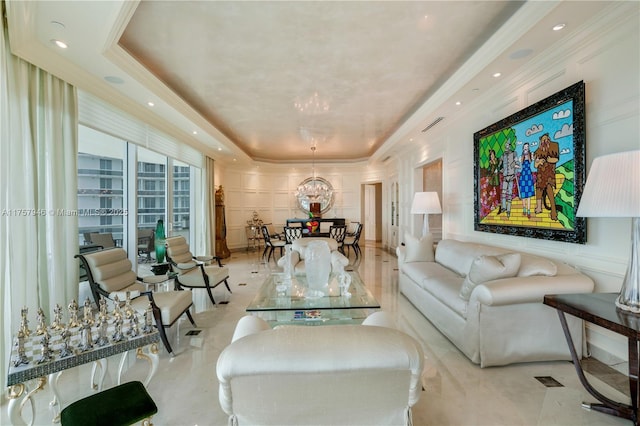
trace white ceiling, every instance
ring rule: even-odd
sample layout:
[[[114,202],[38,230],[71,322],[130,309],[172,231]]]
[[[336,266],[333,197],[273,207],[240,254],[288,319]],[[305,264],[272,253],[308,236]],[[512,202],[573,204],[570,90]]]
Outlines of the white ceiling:
[[[316,159],[330,161],[377,161],[392,154],[438,116],[446,117],[498,81],[490,75],[499,71],[504,77],[577,29],[608,2],[546,2],[448,1],[404,2],[396,1],[290,2],[192,1],[7,1],[7,11],[12,52],[93,94],[220,160],[287,162],[310,161],[312,144],[317,143]],[[62,39],[70,46],[63,50],[51,43],[51,39]],[[568,25],[563,31],[551,31],[552,26],[561,22]]]

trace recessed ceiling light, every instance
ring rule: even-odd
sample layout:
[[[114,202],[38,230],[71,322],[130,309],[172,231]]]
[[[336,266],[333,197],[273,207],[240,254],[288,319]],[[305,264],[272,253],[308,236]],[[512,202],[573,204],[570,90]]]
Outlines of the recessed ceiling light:
[[[105,76],[104,79],[108,82],[114,84],[123,84],[124,82],[125,81],[121,78],[116,76]]]
[[[499,72],[497,72],[492,75],[494,76],[492,77],[497,78],[501,76],[501,73]]]
[[[479,92],[480,89],[478,88],[474,88],[473,87],[472,92]]]
[[[197,135],[198,134],[197,131],[194,130],[192,133],[193,135]]]
[[[222,151],[222,148],[220,147],[218,147],[218,151]]]
[[[60,40],[54,39],[49,40],[55,45],[60,48],[65,49],[69,46],[64,42]]]
[[[152,101],[148,101],[150,102],[147,102],[147,105],[151,107],[153,107],[155,105]]]
[[[552,27],[553,31],[559,31],[565,28],[566,26],[566,24],[564,23],[560,23],[558,24],[557,24]]]
[[[460,101],[458,101],[454,104],[458,106],[462,104],[462,102]]]

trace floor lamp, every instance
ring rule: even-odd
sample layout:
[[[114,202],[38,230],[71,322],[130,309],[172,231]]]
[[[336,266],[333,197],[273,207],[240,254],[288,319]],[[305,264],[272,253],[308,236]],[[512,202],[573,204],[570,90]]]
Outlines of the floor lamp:
[[[437,192],[416,192],[413,201],[411,208],[411,214],[424,214],[423,222],[422,237],[426,236],[429,231],[428,216],[430,213],[437,214],[443,213],[442,212]]]
[[[628,266],[619,296],[616,300],[616,306],[623,310],[635,313],[640,313],[640,169],[640,150],[611,154],[599,157],[593,161],[577,211],[577,217],[632,217],[631,244],[631,251]]]

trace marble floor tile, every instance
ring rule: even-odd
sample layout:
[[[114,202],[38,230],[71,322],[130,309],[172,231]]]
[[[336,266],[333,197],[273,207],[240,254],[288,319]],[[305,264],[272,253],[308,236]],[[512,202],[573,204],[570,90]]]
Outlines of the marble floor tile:
[[[471,363],[416,310],[398,291],[398,274],[396,257],[371,243],[363,248],[363,255],[356,263],[352,252],[350,267],[359,271],[363,281],[381,303],[382,308],[393,315],[399,327],[422,343],[426,359],[426,366],[423,376],[424,390],[420,400],[413,409],[413,421],[415,426],[463,425],[629,425],[629,421],[583,409],[581,402],[596,402],[582,387],[571,363],[567,362],[530,363],[482,369]],[[155,425],[227,425],[227,419],[218,402],[218,384],[215,371],[218,355],[229,343],[236,323],[245,313],[245,309],[264,280],[276,266],[273,260],[267,264],[260,261],[260,252],[235,252],[224,262],[229,266],[232,295],[222,285],[214,290],[216,301],[229,301],[225,304],[211,305],[205,293],[196,291],[193,298],[198,311],[194,316],[199,334],[191,336],[186,334],[194,329],[186,319],[170,329],[170,337],[176,353],[172,358],[161,348],[159,369],[147,389],[159,407],[159,413],[152,418]],[[65,372],[58,381],[63,405],[92,393],[89,382],[90,366],[86,365]],[[609,369],[590,368],[589,378],[604,395],[627,402],[629,397],[616,388],[621,378]],[[37,425],[51,424],[50,394],[46,388],[35,395]],[[145,362],[130,355],[124,380],[142,380],[147,372]],[[105,387],[114,385],[117,360],[110,360]],[[547,387],[535,377],[550,376],[563,386]],[[6,392],[2,402],[1,424],[8,424]],[[30,418],[32,409],[27,405],[24,409],[25,417]]]

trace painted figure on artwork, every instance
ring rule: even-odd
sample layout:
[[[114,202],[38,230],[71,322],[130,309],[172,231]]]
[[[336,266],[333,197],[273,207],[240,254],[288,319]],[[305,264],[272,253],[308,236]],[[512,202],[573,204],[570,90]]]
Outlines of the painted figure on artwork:
[[[514,184],[517,184],[516,179],[516,170],[520,167],[516,153],[513,149],[511,140],[509,138],[505,143],[504,151],[500,162],[500,166],[503,175],[503,179],[501,189],[501,203],[498,215],[505,211],[509,219],[511,212],[511,207],[513,196],[513,190]]]
[[[491,149],[489,152],[488,177],[489,192],[488,194],[490,206],[489,206],[491,211],[495,206],[494,201],[498,201],[497,200],[498,189],[500,184],[499,169],[499,161],[496,155],[495,150]]]
[[[531,198],[535,193],[534,181],[531,168],[533,160],[533,157],[529,147],[529,143],[523,143],[523,149],[521,157],[520,157],[521,171],[518,181],[519,195],[522,202],[523,216],[531,217]]]
[[[534,154],[535,167],[537,168],[537,177],[535,186],[536,206],[535,213],[538,214],[542,213],[542,206],[543,202],[546,209],[550,210],[550,218],[555,221],[557,218],[555,199],[556,177],[556,164],[559,159],[559,144],[551,140],[548,133],[546,133],[540,137],[540,143],[538,148]]]

